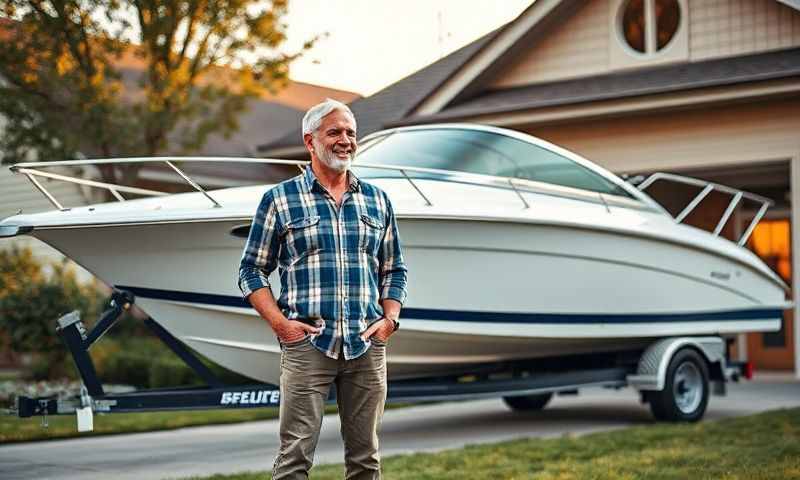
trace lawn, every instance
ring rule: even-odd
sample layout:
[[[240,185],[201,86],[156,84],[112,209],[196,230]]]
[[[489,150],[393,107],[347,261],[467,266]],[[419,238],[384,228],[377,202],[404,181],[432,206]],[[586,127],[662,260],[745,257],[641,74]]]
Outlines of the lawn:
[[[0,415],[0,444],[58,439],[96,435],[120,434],[173,429],[194,426],[237,423],[251,421],[275,419],[278,415],[277,407],[228,410],[210,410],[134,413],[94,414],[94,432],[78,433],[75,415],[48,416],[48,427],[43,429],[41,416],[22,419],[8,415]],[[332,414],[338,411],[335,405],[330,405],[326,407],[326,414]],[[409,404],[392,404],[386,408],[403,408]]]
[[[800,478],[800,408],[769,412],[753,416],[690,424],[658,424],[577,437],[567,436],[555,439],[525,439],[487,445],[476,445],[438,453],[395,456],[384,459],[384,476],[387,480],[544,479],[682,479],[708,478],[719,479],[779,479]],[[322,465],[313,469],[311,477],[315,480],[343,479],[343,465]],[[266,471],[235,475],[204,477],[201,480],[265,480],[271,477]]]
[[[36,417],[22,419],[10,416],[0,416],[0,444],[18,442],[68,438],[79,436],[117,434],[173,429],[191,426],[233,423],[277,418],[277,407],[229,410],[210,410],[166,412],[94,414],[94,431],[89,433],[77,433],[76,415],[48,416],[48,428],[42,428],[42,418]]]

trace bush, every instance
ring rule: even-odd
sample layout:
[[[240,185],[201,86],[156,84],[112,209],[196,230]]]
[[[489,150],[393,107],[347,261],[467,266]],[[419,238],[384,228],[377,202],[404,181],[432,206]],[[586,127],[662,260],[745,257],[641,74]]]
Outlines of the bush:
[[[74,310],[80,310],[83,319],[95,319],[104,304],[103,297],[95,284],[83,285],[77,281],[74,270],[65,263],[52,265],[52,272],[45,275],[43,266],[35,259],[29,249],[20,249],[15,247],[8,251],[0,251],[0,328],[8,348],[18,353],[36,353],[33,372],[35,379],[52,379],[75,375],[66,350],[56,333],[56,320],[62,315]]]
[[[199,384],[203,383],[198,376],[165,346],[154,338],[133,337],[122,339],[109,338],[105,337],[92,348],[91,353],[99,378],[105,383],[110,383],[130,385],[139,388],[155,388]]]
[[[202,385],[203,383],[196,373],[191,369],[177,357],[162,358],[152,364],[149,369],[149,384],[151,388],[170,387],[192,385]]]

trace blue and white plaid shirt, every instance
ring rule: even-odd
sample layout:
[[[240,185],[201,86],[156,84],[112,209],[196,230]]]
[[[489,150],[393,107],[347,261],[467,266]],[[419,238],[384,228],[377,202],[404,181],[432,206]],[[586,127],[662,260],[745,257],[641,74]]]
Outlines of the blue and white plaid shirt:
[[[406,296],[407,271],[402,255],[397,225],[391,204],[385,192],[349,173],[349,186],[338,209],[332,196],[318,181],[309,166],[303,174],[281,183],[265,193],[255,216],[243,254],[239,272],[239,287],[246,299],[256,289],[269,287],[268,275],[277,267],[280,275],[281,289],[277,304],[288,319],[323,319],[325,324],[324,330],[310,339],[315,347],[331,358],[337,358],[343,345],[345,359],[357,358],[369,348],[371,342],[360,339],[360,333],[383,316],[380,300],[393,299],[403,303]]]

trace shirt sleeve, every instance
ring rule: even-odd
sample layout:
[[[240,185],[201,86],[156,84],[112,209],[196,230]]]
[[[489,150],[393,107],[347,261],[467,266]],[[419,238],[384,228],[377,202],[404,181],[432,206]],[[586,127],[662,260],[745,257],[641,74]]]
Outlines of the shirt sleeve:
[[[269,190],[264,195],[253,220],[247,242],[242,255],[239,271],[238,285],[245,299],[257,289],[270,287],[268,276],[276,269],[280,245],[279,240],[279,225],[273,190]]]
[[[400,237],[396,220],[391,203],[387,195],[383,193],[387,214],[387,226],[379,251],[379,262],[380,300],[393,299],[401,303],[405,302],[407,294],[407,268],[402,255]]]

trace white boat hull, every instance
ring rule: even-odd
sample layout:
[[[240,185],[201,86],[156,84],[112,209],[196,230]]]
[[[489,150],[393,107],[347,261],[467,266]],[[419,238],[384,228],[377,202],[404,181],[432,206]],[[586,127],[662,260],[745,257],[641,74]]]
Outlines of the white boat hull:
[[[402,329],[392,339],[388,359],[390,376],[395,379],[464,371],[477,364],[522,359],[641,348],[659,337],[778,330],[785,302],[782,288],[753,268],[722,255],[656,238],[543,223],[414,217],[400,215],[400,227],[409,274],[409,299],[402,312]],[[111,286],[132,290],[140,307],[189,346],[226,368],[267,383],[278,384],[280,347],[268,326],[242,299],[236,286],[237,268],[245,240],[229,234],[233,228],[248,223],[242,220],[215,221],[84,228],[36,229],[34,235],[65,253]],[[277,275],[272,276],[274,288],[278,289]]]

